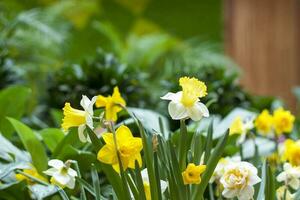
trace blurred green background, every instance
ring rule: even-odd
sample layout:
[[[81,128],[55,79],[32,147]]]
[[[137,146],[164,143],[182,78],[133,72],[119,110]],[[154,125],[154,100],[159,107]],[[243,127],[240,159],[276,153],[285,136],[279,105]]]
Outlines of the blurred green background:
[[[221,0],[192,0],[185,2],[175,0],[67,0],[63,1],[47,0],[34,1],[2,0],[0,4],[0,88],[5,88],[11,85],[20,84],[29,87],[31,91],[26,107],[24,120],[33,126],[42,127],[50,125],[60,126],[57,122],[60,115],[60,110],[66,101],[71,102],[75,107],[79,106],[79,102],[83,93],[89,96],[101,94],[111,94],[113,86],[118,85],[129,106],[146,108],[155,110],[163,114],[167,114],[166,103],[159,99],[165,92],[178,90],[178,80],[182,75],[194,76],[206,82],[209,94],[203,102],[210,102],[210,111],[224,116],[235,107],[242,107],[257,110],[270,106],[272,98],[252,97],[238,85],[239,69],[223,52],[223,5]]]

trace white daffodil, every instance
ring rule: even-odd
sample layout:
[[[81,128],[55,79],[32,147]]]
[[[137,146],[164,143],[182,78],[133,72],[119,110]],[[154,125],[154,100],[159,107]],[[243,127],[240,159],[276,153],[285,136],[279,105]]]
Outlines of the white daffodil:
[[[71,168],[70,167],[70,162],[63,163],[62,161],[57,159],[53,159],[48,162],[48,165],[52,167],[45,171],[43,172],[47,175],[52,176],[50,180],[52,184],[57,185],[63,188],[66,187],[73,189],[75,186],[75,177],[77,176],[77,172]]]
[[[240,117],[236,117],[233,121],[230,127],[229,132],[230,135],[238,134],[239,136],[239,138],[237,140],[237,144],[241,144],[246,140],[246,136],[249,130],[250,131],[254,126],[254,122],[253,124],[254,119],[253,117],[249,117],[242,119]]]
[[[253,185],[254,185],[261,181],[261,180],[257,175],[257,169],[251,164],[247,162],[234,162],[236,163],[231,163],[227,165],[226,165],[223,176],[221,177],[220,182],[222,185],[224,189],[222,193],[223,196],[227,198],[232,198],[236,197],[240,200],[249,200],[253,198],[254,193],[254,189]]]
[[[291,193],[288,188],[289,187],[283,186],[279,187],[276,191],[276,194],[277,200],[295,200],[295,194],[291,194]]]
[[[242,161],[240,160],[242,159],[238,156],[233,156],[235,157],[229,157],[221,158],[218,163],[210,180],[210,183],[212,183],[217,180],[219,181],[220,179],[223,175],[225,171],[225,167],[230,164],[233,163]]]
[[[80,141],[85,142],[91,142],[89,136],[84,134],[84,129],[85,131],[87,125],[88,126],[92,129],[93,129],[93,106],[97,98],[98,97],[94,97],[90,100],[87,96],[83,95],[80,104],[83,108],[85,110],[80,110],[72,108],[69,102],[65,103],[65,105],[63,109],[64,118],[63,119],[62,127],[64,131],[68,131],[69,128],[74,127],[78,127],[78,132]]]
[[[300,183],[299,179],[300,177],[300,167],[294,167],[289,163],[285,163],[283,167],[284,169],[284,171],[280,173],[277,177],[277,181],[279,182],[283,182],[286,184],[284,185],[289,185],[291,187],[295,190],[299,189]]]
[[[209,117],[209,112],[207,108],[204,104],[200,102],[199,98],[201,98],[207,95],[207,89],[205,83],[202,82],[195,78],[183,77],[179,79],[179,84],[182,88],[182,91],[175,93],[168,92],[166,95],[160,98],[164,100],[169,100],[171,101],[168,106],[168,110],[170,115],[174,120],[178,120],[188,118],[190,118],[195,121],[199,121],[203,117]]]
[[[146,198],[146,200],[151,200],[151,197],[150,186],[148,173],[146,168],[141,171],[141,175],[143,180],[144,189]],[[162,193],[164,193],[168,186],[167,182],[163,180],[160,180],[160,185]]]

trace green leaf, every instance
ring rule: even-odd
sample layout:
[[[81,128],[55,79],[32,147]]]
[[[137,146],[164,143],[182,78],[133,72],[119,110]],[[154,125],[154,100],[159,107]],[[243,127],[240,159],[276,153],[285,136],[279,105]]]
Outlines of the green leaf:
[[[265,195],[264,192],[265,194],[265,190],[267,179],[267,164],[266,160],[265,160],[262,167],[261,180],[262,178],[260,185],[260,187],[258,193],[257,198],[254,199],[264,199]]]
[[[91,169],[91,173],[93,184],[94,189],[95,193],[95,199],[97,200],[101,200],[100,185],[98,174],[96,168],[94,164],[92,164]]]
[[[205,145],[205,149],[204,164],[206,164],[210,156],[211,152],[212,145],[213,141],[212,139],[213,131],[213,120],[212,120],[208,128],[207,137],[206,143]]]
[[[26,108],[28,99],[29,99],[31,93],[31,89],[21,86],[12,86],[8,88],[0,91],[0,111],[1,109],[0,116],[0,130],[3,134],[6,137],[10,137],[13,132],[13,128],[7,120],[6,117],[10,117],[18,119],[25,113]]]
[[[265,189],[265,199],[275,199],[275,184],[274,173],[273,173],[271,168],[269,164],[267,162],[267,179]]]
[[[213,173],[215,168],[216,168],[218,162],[221,157],[227,142],[229,132],[228,129],[222,139],[220,139],[217,145],[214,149],[206,165],[207,165],[207,167],[202,176],[202,180],[200,185],[198,187],[194,195],[195,198],[202,198],[203,195],[206,188]]]
[[[51,152],[53,152],[57,146],[64,137],[65,136],[63,132],[59,129],[53,128],[46,128],[48,129],[43,129],[40,133],[43,139],[43,140]]]
[[[38,139],[32,130],[27,126],[21,122],[17,120],[12,118],[8,118],[8,119],[11,123],[15,129],[19,136],[26,150],[30,153],[32,160],[33,164],[37,170],[41,173],[45,170],[47,169],[47,163],[48,159],[43,145],[42,144]]]

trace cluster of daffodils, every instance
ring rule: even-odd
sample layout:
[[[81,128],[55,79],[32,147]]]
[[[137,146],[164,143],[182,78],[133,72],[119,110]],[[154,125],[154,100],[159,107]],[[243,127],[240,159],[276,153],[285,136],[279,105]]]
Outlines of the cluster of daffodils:
[[[295,118],[291,113],[290,111],[285,110],[282,108],[277,108],[273,113],[273,115],[270,114],[268,110],[263,110],[261,114],[256,118],[255,123],[256,130],[262,135],[267,136],[273,136],[275,132],[276,136],[278,136],[282,135],[284,133],[289,133],[292,131],[295,119]]]
[[[239,200],[248,200],[253,199],[254,192],[254,188],[253,186],[261,181],[257,174],[257,170],[252,164],[247,162],[241,161],[239,157],[235,157],[231,158],[227,157],[228,158],[222,158],[215,169],[214,173],[210,180],[211,183],[215,181],[218,187],[219,192],[223,197],[228,198],[232,198],[236,197]]]

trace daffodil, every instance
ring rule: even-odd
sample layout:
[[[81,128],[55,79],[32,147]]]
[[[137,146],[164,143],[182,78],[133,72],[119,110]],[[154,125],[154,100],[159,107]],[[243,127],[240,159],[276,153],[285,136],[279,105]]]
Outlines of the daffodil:
[[[168,92],[166,95],[160,98],[164,100],[169,100],[171,101],[168,106],[168,110],[170,115],[174,120],[178,120],[188,118],[190,118],[195,121],[199,121],[203,117],[209,117],[209,112],[207,108],[204,104],[200,102],[199,98],[205,97],[207,94],[207,89],[206,84],[195,78],[183,77],[179,79],[179,84],[182,88],[182,91],[175,93]]]
[[[225,171],[225,167],[230,164],[233,163],[242,161],[240,160],[242,159],[238,156],[234,156],[236,157],[229,157],[221,158],[218,163],[211,178],[210,179],[210,183],[213,183],[215,181],[219,181],[220,179],[223,175]]]
[[[96,107],[104,107],[105,109],[105,116],[106,120],[113,121],[117,121],[117,113],[121,111],[124,108],[121,108],[126,106],[126,102],[125,101],[122,97],[119,91],[118,87],[114,87],[114,90],[112,96],[105,97],[101,95],[98,96],[96,102]]]
[[[286,186],[282,186],[280,187],[276,190],[276,194],[277,200],[296,200],[295,198],[295,194],[291,194],[291,192],[290,192],[288,187]]]
[[[57,185],[63,188],[66,187],[71,188],[69,189],[74,189],[75,185],[75,177],[77,177],[77,172],[71,168],[70,167],[70,163],[66,162],[67,163],[63,163],[61,160],[55,159],[48,161],[48,165],[53,167],[43,172],[47,175],[52,176],[50,180],[51,183],[55,185]]]
[[[291,111],[284,110],[283,108],[279,108],[275,110],[273,114],[273,119],[275,131],[277,135],[280,135],[284,133],[289,133],[292,131],[295,118],[290,112]]]
[[[238,144],[242,144],[245,141],[246,137],[248,131],[252,129],[254,125],[253,124],[253,118],[249,117],[242,120],[241,117],[236,117],[233,121],[229,129],[229,134],[232,135],[236,134],[240,136],[239,137],[237,141]]]
[[[182,175],[183,179],[185,185],[190,184],[200,184],[201,180],[201,174],[205,171],[206,167],[206,165],[199,165],[197,166],[193,163],[189,163],[187,167],[183,173],[182,171]]]
[[[300,166],[300,140],[296,141],[290,140],[292,139],[287,139],[284,143],[282,153],[282,159],[285,161],[287,161],[294,166]]]
[[[224,189],[222,193],[223,196],[227,198],[232,198],[236,197],[240,200],[248,200],[253,199],[254,191],[254,187],[252,186],[260,182],[261,180],[257,175],[257,169],[251,164],[247,162],[237,162],[235,163],[231,163],[225,167],[224,173],[220,180],[220,182],[222,185]]]
[[[116,139],[116,145],[115,142],[113,133],[104,133],[102,136],[106,144],[99,151],[97,156],[98,160],[104,163],[112,165],[116,172],[120,172],[120,169],[118,159],[118,153],[119,153],[122,166],[125,171],[128,167],[129,168],[135,169],[135,161],[137,161],[140,167],[142,165],[142,161],[140,153],[143,147],[141,138],[133,137],[132,133],[128,127],[122,124],[116,131],[115,135]]]
[[[93,129],[93,106],[96,100],[96,97],[92,98],[92,100],[90,100],[87,96],[83,95],[81,100],[80,103],[84,110],[80,110],[72,108],[69,102],[65,103],[65,105],[63,109],[64,118],[63,119],[62,127],[65,132],[68,131],[69,128],[74,127],[78,127],[78,133],[80,141],[85,142],[89,141],[90,142],[89,136],[85,136],[84,131],[87,125],[88,126],[92,129]]]
[[[32,166],[31,168],[27,169],[23,169],[22,171],[27,174],[32,176],[42,181],[47,182],[48,182],[48,180],[37,172],[37,170]],[[31,179],[24,175],[20,173],[17,173],[15,176],[15,178],[19,181],[26,180],[26,182],[30,185],[36,184],[35,183],[35,182],[31,180]]]
[[[283,167],[284,171],[280,173],[277,177],[277,181],[280,182],[284,182],[286,186],[287,185],[294,189],[295,190],[299,189],[300,183],[300,166],[293,167],[291,164],[287,163],[285,163]]]
[[[263,110],[261,114],[257,116],[256,120],[255,118],[255,124],[254,122],[257,131],[261,134],[264,135],[270,135],[272,133],[273,123],[273,118],[271,114],[270,114],[268,110]]]

